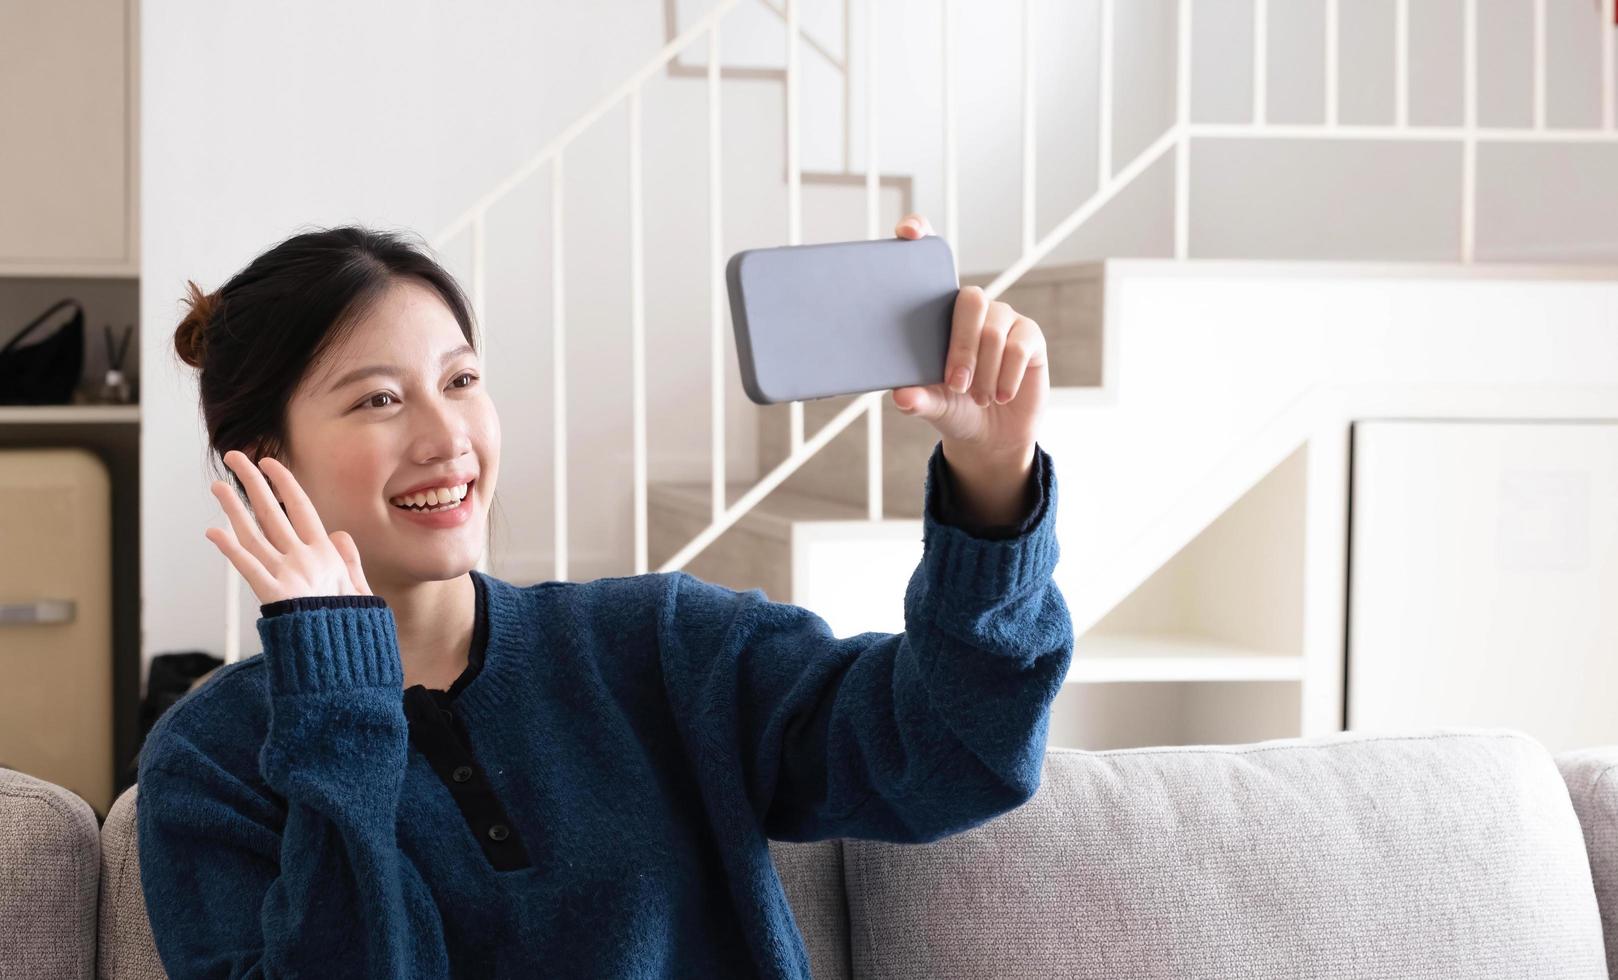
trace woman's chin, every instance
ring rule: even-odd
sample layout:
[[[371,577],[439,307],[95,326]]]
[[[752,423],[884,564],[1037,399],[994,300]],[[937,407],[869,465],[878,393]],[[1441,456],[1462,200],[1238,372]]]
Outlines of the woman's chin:
[[[386,557],[378,556],[378,560],[397,570],[399,578],[408,581],[441,581],[463,575],[476,566],[483,549],[482,523],[474,520],[455,530],[437,530],[425,533],[413,528],[402,532],[397,528],[389,529],[384,538],[388,543],[387,551],[394,552]]]

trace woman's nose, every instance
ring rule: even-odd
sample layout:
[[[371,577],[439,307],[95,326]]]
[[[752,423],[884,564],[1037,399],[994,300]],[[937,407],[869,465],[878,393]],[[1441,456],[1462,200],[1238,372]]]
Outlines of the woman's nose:
[[[447,403],[431,404],[422,414],[415,437],[416,458],[437,459],[455,459],[471,450],[471,441],[468,423],[458,408]]]

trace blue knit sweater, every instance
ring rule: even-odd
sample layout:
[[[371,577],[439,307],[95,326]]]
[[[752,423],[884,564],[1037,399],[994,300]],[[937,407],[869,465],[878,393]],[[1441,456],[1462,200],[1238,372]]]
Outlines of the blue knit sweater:
[[[937,519],[939,448],[934,447],[923,510],[923,556],[904,593],[905,631],[838,638],[809,610],[703,582],[682,572],[519,587],[484,575],[488,633],[484,664],[454,702],[473,754],[530,860],[515,870],[497,870],[435,769],[409,742],[393,613],[375,596],[289,602],[257,622],[263,654],[223,668],[161,716],[141,753],[137,815],[142,883],[158,952],[171,977],[809,977],[808,958],[765,842],[852,838],[925,843],[976,826],[1029,800],[1040,784],[1051,703],[1068,670],[1073,642],[1070,614],[1054,582],[1056,489],[1049,457],[1036,447],[1037,512],[1016,537],[992,541]]]

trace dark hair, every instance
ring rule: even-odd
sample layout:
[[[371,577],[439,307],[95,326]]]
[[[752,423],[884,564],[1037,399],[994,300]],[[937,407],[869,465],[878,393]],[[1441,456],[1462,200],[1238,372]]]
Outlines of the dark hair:
[[[214,462],[234,448],[255,461],[269,454],[281,458],[286,446],[286,406],[303,377],[323,352],[341,340],[392,284],[412,278],[436,291],[454,316],[469,344],[478,349],[469,301],[455,279],[428,252],[424,242],[401,233],[346,226],[300,233],[265,251],[210,295],[188,280],[188,312],[176,329],[174,343],[179,358],[199,371],[201,409]]]

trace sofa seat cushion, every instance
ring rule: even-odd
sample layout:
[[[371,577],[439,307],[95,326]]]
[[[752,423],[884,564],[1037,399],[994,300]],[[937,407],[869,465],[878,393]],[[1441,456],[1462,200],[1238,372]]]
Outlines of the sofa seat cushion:
[[[1540,743],[1513,729],[1449,729],[1384,735],[1353,732],[1248,744],[1102,751],[1048,750],[1040,789],[1027,804],[969,831],[924,846],[844,841],[855,977],[1174,979],[1197,977],[1290,978],[1304,977],[1407,978],[1556,977],[1562,980],[1607,980],[1602,932],[1581,830],[1554,759]]]

